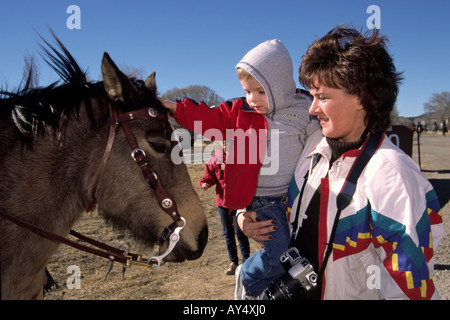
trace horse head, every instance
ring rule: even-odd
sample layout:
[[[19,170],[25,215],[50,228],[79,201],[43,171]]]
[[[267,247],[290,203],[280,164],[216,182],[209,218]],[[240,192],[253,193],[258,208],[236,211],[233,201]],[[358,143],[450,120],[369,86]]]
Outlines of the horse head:
[[[185,164],[175,164],[171,158],[171,151],[178,143],[172,139],[173,130],[168,121],[167,112],[157,98],[154,73],[145,82],[129,78],[118,69],[108,54],[104,55],[102,62],[103,81],[94,83],[88,81],[85,74],[61,42],[55,37],[60,49],[57,49],[44,40],[48,47],[44,49],[48,62],[61,78],[64,84],[54,83],[44,88],[30,88],[27,80],[25,87],[15,92],[0,91],[0,148],[3,152],[0,157],[0,211],[5,219],[0,219],[0,253],[1,299],[28,299],[40,293],[48,278],[45,271],[47,263],[58,247],[58,241],[48,241],[45,237],[26,228],[19,228],[11,219],[19,220],[63,239],[94,197],[103,217],[119,228],[128,230],[135,238],[149,245],[160,242],[160,250],[166,254],[173,244],[171,237],[164,242],[159,241],[162,232],[175,223],[182,221],[184,226],[171,229],[180,239],[165,261],[179,261],[200,258],[206,245],[208,234],[207,223],[202,204],[193,187]],[[130,155],[129,135],[120,130],[110,129],[119,126],[117,118],[123,116],[128,117],[126,125],[140,151],[140,160],[145,159],[145,163],[136,164]],[[168,214],[158,200],[163,189],[176,204],[178,220]],[[150,109],[163,116],[133,118],[135,110]],[[143,176],[143,167],[156,175]],[[158,188],[148,183],[152,179],[157,179]],[[136,152],[131,153],[136,160]]]
[[[165,260],[170,261],[181,261],[193,259],[200,257],[206,244],[208,232],[206,217],[200,200],[193,187],[185,164],[174,164],[171,158],[171,150],[177,143],[173,137],[173,129],[167,120],[167,112],[157,98],[157,87],[155,81],[155,73],[151,74],[145,81],[134,81],[121,72],[106,52],[102,61],[103,85],[111,103],[121,114],[144,108],[151,108],[156,112],[166,115],[166,117],[135,119],[127,123],[136,142],[142,150],[146,158],[146,163],[156,174],[159,182],[176,203],[179,215],[185,219],[185,226],[180,235],[181,239],[172,252]],[[118,130],[110,156],[97,192],[98,209],[105,219],[122,228],[126,228],[138,239],[148,244],[157,243],[162,232],[172,221],[170,216],[165,213],[159,205],[154,191],[149,185],[139,166],[133,160],[130,156],[130,146],[126,136],[122,130]],[[168,239],[159,250],[165,250],[169,243]]]

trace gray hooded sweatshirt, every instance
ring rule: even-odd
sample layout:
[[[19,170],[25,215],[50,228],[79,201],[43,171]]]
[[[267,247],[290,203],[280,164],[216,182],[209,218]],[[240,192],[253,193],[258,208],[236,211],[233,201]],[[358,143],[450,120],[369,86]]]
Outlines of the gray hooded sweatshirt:
[[[280,40],[267,40],[249,51],[236,66],[249,72],[261,85],[265,90],[268,101],[269,112],[265,116],[268,123],[268,142],[265,160],[261,168],[258,179],[258,184],[255,196],[266,196],[283,194],[287,193],[288,187],[293,175],[307,137],[320,128],[318,122],[311,117],[308,110],[312,100],[309,96],[296,92],[296,86],[293,77],[293,65],[289,53]]]

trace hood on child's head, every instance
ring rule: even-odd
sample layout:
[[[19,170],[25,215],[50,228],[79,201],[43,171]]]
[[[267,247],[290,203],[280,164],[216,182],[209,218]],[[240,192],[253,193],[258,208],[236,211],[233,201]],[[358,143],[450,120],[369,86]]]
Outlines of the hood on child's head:
[[[249,73],[261,84],[265,91],[268,99],[269,114],[294,104],[296,86],[293,77],[293,64],[289,53],[280,40],[275,39],[273,40],[268,40],[260,44],[248,52],[236,66],[236,68],[241,68],[245,70]]]

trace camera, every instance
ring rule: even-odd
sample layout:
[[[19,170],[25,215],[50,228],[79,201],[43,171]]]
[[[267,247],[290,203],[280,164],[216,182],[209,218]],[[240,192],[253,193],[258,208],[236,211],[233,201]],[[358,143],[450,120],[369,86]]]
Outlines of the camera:
[[[280,258],[280,260],[287,272],[280,278],[272,283],[265,292],[266,296],[271,300],[287,300],[296,299],[313,289],[317,286],[318,277],[309,261],[301,256],[297,248],[293,247],[285,251]]]

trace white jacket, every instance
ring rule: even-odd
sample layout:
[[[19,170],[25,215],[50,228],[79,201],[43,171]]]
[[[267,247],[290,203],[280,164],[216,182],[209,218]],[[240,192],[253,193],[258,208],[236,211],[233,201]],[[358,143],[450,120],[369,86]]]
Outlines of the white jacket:
[[[333,250],[325,270],[322,294],[322,299],[438,299],[439,295],[433,283],[432,276],[434,267],[433,254],[441,240],[444,232],[439,202],[432,186],[422,174],[417,164],[407,155],[391,143],[384,135],[379,147],[361,174],[351,204],[342,211],[333,243]],[[319,262],[323,259],[337,210],[336,199],[360,150],[351,150],[335,161],[329,171],[329,162],[331,151],[325,139],[318,132],[308,140],[304,150],[310,154],[305,157],[312,160],[315,154],[321,154],[321,159],[311,171],[311,161],[299,161],[295,175],[297,187],[290,190],[292,213],[297,208],[299,191],[303,186],[305,173],[310,170],[301,201],[298,232],[301,232],[301,221],[306,218],[305,211],[315,191],[321,182],[321,207],[319,219]],[[290,221],[294,221],[294,214],[289,214]]]

